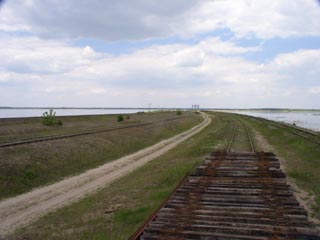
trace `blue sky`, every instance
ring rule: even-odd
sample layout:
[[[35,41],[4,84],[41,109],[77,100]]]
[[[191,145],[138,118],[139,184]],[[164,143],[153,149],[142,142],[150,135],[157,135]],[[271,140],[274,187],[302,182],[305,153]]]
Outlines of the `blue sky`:
[[[153,0],[85,1],[68,0],[64,1],[44,0],[6,0],[0,5],[0,106],[57,106],[120,107],[124,106],[139,107],[153,106],[176,107],[188,107],[195,103],[203,107],[234,108],[283,107],[296,108],[320,108],[320,3],[314,0],[281,0],[277,1],[231,0],[193,0],[157,1]]]

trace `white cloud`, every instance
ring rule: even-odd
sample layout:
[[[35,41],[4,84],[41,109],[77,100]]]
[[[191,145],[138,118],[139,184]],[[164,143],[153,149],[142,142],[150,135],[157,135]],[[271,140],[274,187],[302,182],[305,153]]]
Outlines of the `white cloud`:
[[[19,73],[27,73],[50,74],[68,72],[78,66],[87,65],[92,59],[99,58],[102,54],[95,53],[89,46],[82,48],[71,47],[63,43],[55,41],[43,41],[34,37],[29,37],[27,38],[6,38],[1,41],[2,46],[7,46],[4,48],[0,48],[0,54],[1,56],[0,63],[2,67],[12,72]]]
[[[255,37],[262,39],[281,38],[296,36],[320,36],[320,7],[316,0],[282,0],[276,1],[258,0],[189,0],[164,0],[160,2],[155,0],[84,1],[26,0],[6,1],[0,10],[0,81],[0,105],[11,105],[94,106],[145,106],[149,104],[172,106],[188,106],[199,102],[202,106],[219,107],[319,107],[320,49],[300,50],[278,55],[268,62],[262,64],[244,59],[244,53],[260,51],[260,47],[245,47],[237,45],[234,40],[224,41],[219,38],[203,38],[201,34],[220,29],[226,29],[234,33],[237,39]],[[132,41],[162,38],[176,36],[191,38],[199,43],[156,45],[138,49],[131,53],[114,56],[97,52],[95,46],[76,47],[71,45],[77,39],[101,39],[111,41]]]
[[[318,2],[314,0],[281,0],[277,1],[259,0],[260,1],[253,0],[225,1],[209,1],[199,6],[196,11],[189,13],[191,21],[189,32],[203,32],[219,28],[226,28],[235,33],[238,38],[254,36],[263,39],[275,38],[276,37],[284,38],[292,36],[320,36],[320,7]]]
[[[155,0],[135,0],[103,1],[93,0],[89,1],[79,0],[58,1],[50,0],[35,0],[29,1],[17,0],[15,1],[6,1],[1,10],[0,21],[0,29],[6,31],[15,31],[19,30],[28,31],[45,38],[67,38],[71,39],[86,38],[97,38],[111,41],[124,40],[144,40],[154,38],[174,36],[175,35],[188,37],[199,33],[203,33],[223,28],[228,29],[235,33],[237,37],[255,37],[266,39],[278,37],[283,38],[294,36],[320,36],[320,7],[316,0],[280,0],[276,1],[262,0],[214,0],[174,0],[164,0],[160,2]]]
[[[320,49],[317,49],[305,50],[302,49],[297,51],[289,53],[281,54],[275,59],[273,60],[272,65],[275,68],[285,70],[302,69],[300,68],[304,69],[309,68],[307,69],[311,71],[314,70],[318,72],[318,70],[320,67]]]
[[[320,49],[315,49],[311,50],[300,50],[289,53],[279,55],[272,61],[267,66],[270,70],[282,75],[282,79],[286,80],[284,84],[298,86],[302,89],[307,89],[310,85],[314,85],[319,82],[320,70]]]
[[[39,36],[47,38],[97,38],[111,40],[121,40],[144,39],[167,36],[175,32],[173,23],[178,21],[185,12],[193,8],[200,0],[177,0],[173,1],[169,0],[162,0],[161,2],[154,0],[139,0],[131,1],[127,0],[109,1],[90,0],[92,1],[78,0],[59,1],[51,0],[34,0],[30,1],[20,0],[14,1],[7,1],[3,7],[6,16],[0,16],[0,22],[4,22],[2,29],[18,28],[20,23],[24,23],[22,30],[28,29]]]
[[[320,86],[316,86],[309,88],[309,92],[313,94],[320,94]]]
[[[224,42],[219,39],[221,38],[216,37],[212,38],[202,41],[200,45],[201,49],[205,51],[210,52],[214,54],[225,55],[238,55],[243,53],[259,51],[262,49],[259,47],[241,47],[236,45],[232,42]]]
[[[258,50],[250,48],[241,47],[230,41],[225,42],[217,38],[210,38],[193,45],[179,44],[153,46],[135,51],[131,53],[118,56],[113,56],[97,53],[89,46],[84,48],[76,47],[57,41],[45,41],[34,37],[22,38],[0,39],[0,44],[8,47],[0,49],[0,55],[6,57],[0,59],[0,86],[1,105],[32,105],[79,106],[143,106],[149,102],[163,106],[188,106],[196,102],[206,107],[268,107],[307,106],[313,102],[308,100],[311,93],[318,93],[318,77],[320,73],[320,50],[302,50],[280,55],[268,63],[262,64],[246,60],[237,54]],[[299,68],[300,75],[295,72]],[[304,80],[300,81],[303,74]],[[226,55],[221,49],[225,49]]]

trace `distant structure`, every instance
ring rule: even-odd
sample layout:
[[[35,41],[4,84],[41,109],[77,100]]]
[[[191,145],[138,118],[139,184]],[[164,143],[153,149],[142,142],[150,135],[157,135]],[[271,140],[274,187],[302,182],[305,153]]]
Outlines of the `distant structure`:
[[[192,110],[198,111],[199,109],[200,111],[200,105],[192,105]]]

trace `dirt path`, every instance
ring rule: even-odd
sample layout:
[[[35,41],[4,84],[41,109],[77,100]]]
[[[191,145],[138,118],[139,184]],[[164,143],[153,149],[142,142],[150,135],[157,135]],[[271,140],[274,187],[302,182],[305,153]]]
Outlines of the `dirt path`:
[[[0,239],[11,233],[18,228],[24,226],[53,210],[80,199],[86,195],[95,191],[105,186],[114,180],[119,178],[129,173],[150,161],[165,153],[187,139],[199,132],[210,124],[211,120],[206,114],[202,114],[204,121],[198,125],[188,130],[169,139],[160,142],[154,145],[127,156],[121,158],[112,162],[105,164],[97,168],[89,170],[84,173],[61,181],[51,185],[39,188],[27,193],[0,202]]]

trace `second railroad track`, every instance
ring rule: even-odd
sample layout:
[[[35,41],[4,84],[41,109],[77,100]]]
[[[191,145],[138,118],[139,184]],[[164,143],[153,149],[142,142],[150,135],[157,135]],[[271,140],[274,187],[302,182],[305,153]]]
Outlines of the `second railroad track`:
[[[204,162],[183,179],[171,195],[130,238],[130,240],[175,239],[201,239],[205,240],[212,239],[248,240],[281,239],[301,239],[320,240],[320,234],[308,220],[307,211],[302,207],[294,196],[292,188],[286,181],[286,175],[280,168],[280,163],[277,157],[272,153],[256,152],[249,130],[245,123],[235,119],[230,139],[225,151],[213,152],[207,157]],[[236,140],[247,141],[245,151],[237,152]]]

